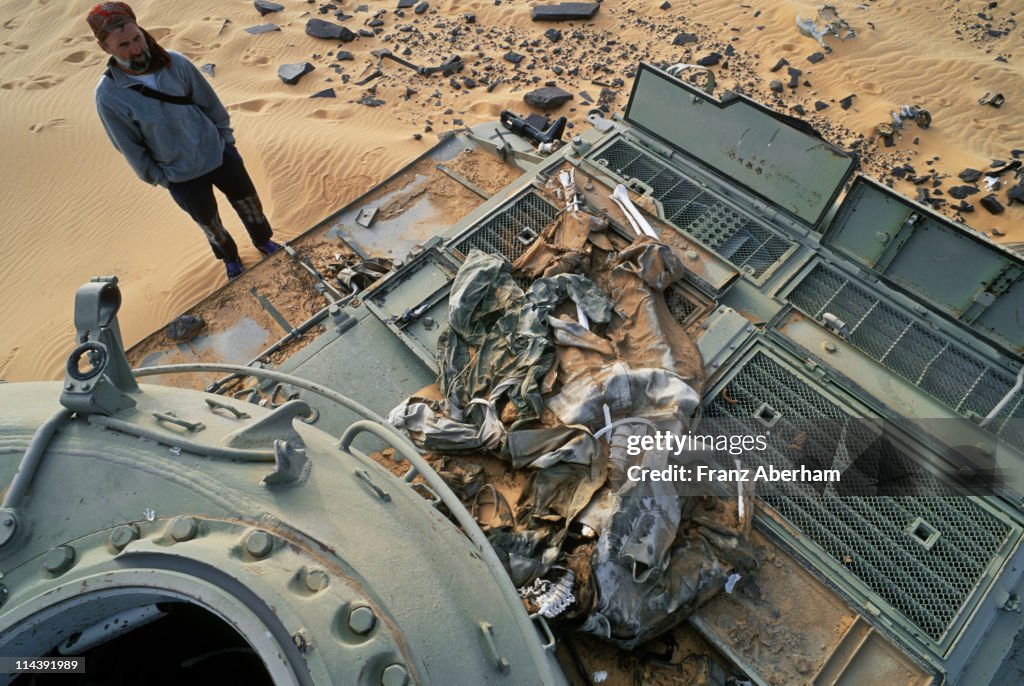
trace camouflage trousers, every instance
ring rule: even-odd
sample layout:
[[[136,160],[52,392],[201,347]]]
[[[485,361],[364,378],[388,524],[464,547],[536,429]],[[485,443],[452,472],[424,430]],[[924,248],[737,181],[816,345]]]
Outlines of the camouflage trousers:
[[[183,182],[171,182],[168,188],[175,202],[192,217],[204,232],[215,256],[222,260],[239,260],[237,245],[222,223],[213,191],[214,186],[224,193],[240,218],[253,244],[259,247],[271,239],[273,231],[264,213],[255,187],[245,168],[243,160],[233,144],[225,144],[222,166],[202,176]]]

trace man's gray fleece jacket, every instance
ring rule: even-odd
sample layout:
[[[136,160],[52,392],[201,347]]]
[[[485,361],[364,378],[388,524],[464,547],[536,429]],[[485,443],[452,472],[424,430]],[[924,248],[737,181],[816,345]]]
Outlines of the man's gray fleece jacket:
[[[218,168],[222,163],[224,144],[234,142],[228,113],[202,73],[185,56],[169,50],[171,65],[155,73],[157,90],[170,95],[190,96],[195,105],[183,105],[164,102],[144,95],[128,87],[139,82],[126,75],[111,60],[110,77],[102,76],[96,88],[95,97],[98,112],[108,136],[141,179],[151,184],[165,186],[169,183],[191,180]]]

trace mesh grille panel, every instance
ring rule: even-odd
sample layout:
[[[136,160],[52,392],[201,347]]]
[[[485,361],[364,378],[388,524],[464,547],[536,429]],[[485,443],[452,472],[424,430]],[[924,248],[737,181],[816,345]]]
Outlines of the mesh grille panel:
[[[774,482],[759,490],[760,497],[819,547],[935,641],[940,641],[1010,534],[1011,527],[964,497],[927,496],[841,497],[827,489],[819,493],[812,485],[798,482]],[[781,416],[771,428],[768,451],[748,453],[755,465],[760,460],[785,467],[798,461],[813,467],[837,468],[834,434],[840,429],[853,455],[872,438],[867,424],[851,420],[847,413],[772,358],[760,352],[751,357],[728,383],[728,400],[719,395],[707,405],[706,416],[728,423],[729,419],[746,422],[767,403]],[[937,541],[928,549],[908,531],[919,518],[939,534]],[[890,445],[882,458],[886,460],[910,460]],[[803,435],[798,460],[792,461],[795,438]]]
[[[991,368],[958,343],[945,341],[891,306],[885,305],[841,275],[819,264],[801,282],[788,297],[794,305],[816,320],[828,311],[846,322],[850,330],[849,342],[892,371],[960,414],[987,415],[1014,385],[1014,380],[1000,371]],[[1019,435],[1021,422],[996,422],[988,427],[1013,445],[1024,447],[1024,436]],[[1024,403],[1003,410],[1001,417],[1018,419],[1024,417]]]
[[[509,261],[514,261],[523,254],[542,229],[557,217],[558,210],[544,200],[537,194],[531,191],[514,201],[489,219],[475,231],[459,241],[453,247],[464,255],[468,254],[471,249],[476,248],[488,253],[504,255]]]
[[[698,303],[694,302],[679,286],[674,285],[665,290],[665,295],[666,303],[670,312],[678,324],[683,325],[689,317],[698,310]]]
[[[792,243],[747,218],[661,162],[625,140],[619,139],[593,155],[593,160],[605,164],[608,169],[624,181],[635,178],[653,188],[653,197],[661,202],[668,221],[714,250],[732,264],[756,277],[760,276],[792,247]]]

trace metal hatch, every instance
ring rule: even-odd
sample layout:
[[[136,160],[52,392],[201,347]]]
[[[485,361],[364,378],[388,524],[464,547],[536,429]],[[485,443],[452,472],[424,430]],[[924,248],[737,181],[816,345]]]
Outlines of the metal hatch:
[[[1024,260],[928,208],[924,207],[865,177],[858,177],[838,210],[835,218],[823,235],[822,242],[834,251],[843,255],[919,301],[966,326],[1016,355],[1024,354]]]
[[[712,171],[741,186],[801,222],[817,229],[854,169],[857,157],[823,140],[806,122],[780,114],[742,95],[726,93],[720,101],[648,64],[641,63],[624,116],[626,121],[661,140]]]

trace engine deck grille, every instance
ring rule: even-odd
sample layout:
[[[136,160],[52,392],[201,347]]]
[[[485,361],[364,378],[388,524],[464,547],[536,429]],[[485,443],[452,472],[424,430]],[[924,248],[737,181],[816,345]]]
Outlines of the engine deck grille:
[[[547,225],[557,217],[558,210],[535,192],[529,191],[500,210],[477,229],[451,246],[465,257],[473,247],[488,253],[504,255],[511,262],[519,258]]]
[[[851,497],[837,494],[830,486],[820,490],[810,484],[795,482],[772,482],[759,489],[759,496],[806,537],[933,640],[940,642],[966,603],[1015,529],[965,496],[895,496]],[[751,426],[749,421],[768,406],[777,418],[770,429],[769,451],[749,453],[751,461],[787,468],[801,462],[810,468],[840,468],[834,434],[841,432],[852,455],[874,439],[869,423],[857,420],[779,362],[760,351],[747,360],[706,408],[705,418]],[[891,445],[882,451],[886,463],[911,459]],[[934,541],[925,546],[925,534]]]
[[[736,211],[713,195],[702,190],[699,186],[639,147],[620,138],[592,154],[591,159],[606,168],[624,182],[635,179],[653,188],[653,198],[661,202],[667,220],[717,253],[735,266],[757,278],[789,251],[793,243]]]
[[[960,344],[944,340],[895,308],[882,302],[838,272],[818,263],[789,295],[789,301],[810,317],[820,320],[824,312],[831,312],[848,325],[850,343],[887,368],[963,416],[986,416],[1014,385],[1015,380],[999,370],[992,368]],[[1012,445],[1024,448],[1023,421],[1006,421],[1024,419],[1024,394],[1008,406],[988,428]]]

